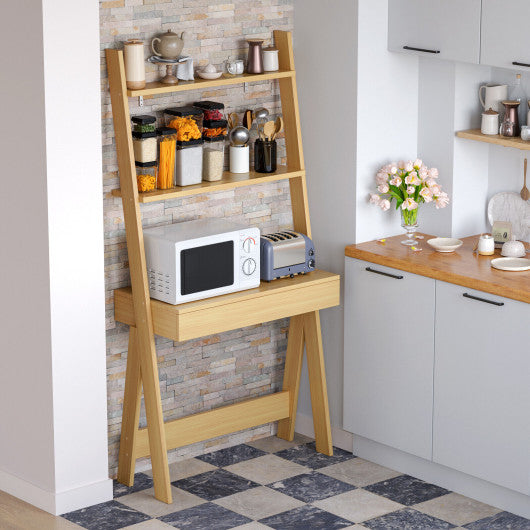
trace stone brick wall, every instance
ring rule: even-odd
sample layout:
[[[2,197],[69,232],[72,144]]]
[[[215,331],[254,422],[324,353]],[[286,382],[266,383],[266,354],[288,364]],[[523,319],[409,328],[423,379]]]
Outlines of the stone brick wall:
[[[128,38],[142,38],[147,43],[157,34],[168,29],[189,34],[183,53],[193,56],[196,67],[210,63],[220,66],[227,58],[246,58],[246,36],[270,38],[274,29],[291,30],[293,22],[293,0],[193,0],[110,0],[100,2],[102,100],[102,130],[104,189],[107,352],[109,454],[110,475],[116,475],[129,328],[114,321],[113,290],[130,284],[121,200],[112,197],[110,192],[119,185],[110,100],[104,55],[105,47],[119,47]],[[166,419],[171,419],[278,390],[281,386],[286,345],[287,319],[182,343],[156,337],[159,360],[161,392]],[[288,182],[280,182],[142,205],[143,225],[147,227],[206,217],[224,217],[258,227],[265,232],[292,227]],[[136,100],[130,99],[131,114],[155,113],[161,118],[161,110],[167,107],[186,104],[203,98],[224,101],[227,112],[241,112],[265,105],[273,116],[280,112],[277,81],[224,87],[218,90],[196,91],[144,99],[144,108],[139,108]],[[274,431],[274,424],[260,427],[173,451],[169,455],[170,462],[270,434]],[[157,80],[159,73],[156,66],[147,64],[147,80]],[[150,468],[150,460],[138,461],[137,470]],[[284,157],[285,150],[280,139],[280,157]],[[142,407],[141,425],[145,425],[145,415]]]

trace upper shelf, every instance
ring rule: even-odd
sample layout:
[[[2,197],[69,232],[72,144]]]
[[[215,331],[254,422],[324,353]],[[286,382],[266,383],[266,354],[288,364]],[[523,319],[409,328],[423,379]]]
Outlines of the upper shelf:
[[[223,74],[219,79],[211,80],[197,79],[193,81],[181,81],[176,85],[169,85],[158,82],[153,82],[147,83],[145,88],[136,90],[127,90],[127,95],[131,97],[156,95],[175,92],[212,88],[229,85],[263,81],[291,77],[296,73],[292,70],[280,70],[273,72],[269,72],[261,74],[246,74],[237,75]]]
[[[502,137],[499,135],[485,135],[481,133],[480,129],[472,129],[470,130],[460,131],[456,133],[457,137],[498,145],[524,150],[530,151],[530,142],[525,141],[520,138],[510,138]]]

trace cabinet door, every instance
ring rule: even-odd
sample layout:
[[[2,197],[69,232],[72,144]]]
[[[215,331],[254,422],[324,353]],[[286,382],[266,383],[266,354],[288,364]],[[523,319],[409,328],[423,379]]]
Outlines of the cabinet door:
[[[442,282],[436,282],[436,327],[434,399],[433,461],[525,494],[530,494],[530,305]],[[504,305],[495,305],[468,296],[479,298]]]
[[[482,25],[481,64],[507,68],[530,69],[530,47],[528,41],[528,36],[530,20],[530,2],[526,0],[483,0]],[[522,63],[516,66],[512,63]]]
[[[351,432],[429,460],[432,456],[432,414],[434,343],[434,312],[435,280],[354,259],[346,258],[344,393],[344,428]]]
[[[389,0],[389,50],[412,53],[444,59],[474,63],[479,64],[480,44],[481,0]],[[406,48],[417,48],[412,50]]]

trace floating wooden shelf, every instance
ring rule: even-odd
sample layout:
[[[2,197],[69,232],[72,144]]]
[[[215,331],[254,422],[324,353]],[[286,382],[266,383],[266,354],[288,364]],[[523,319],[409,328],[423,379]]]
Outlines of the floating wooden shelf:
[[[166,190],[159,190],[138,194],[138,201],[141,203],[148,203],[182,197],[224,190],[263,183],[289,179],[305,175],[305,171],[301,170],[292,170],[285,166],[278,166],[277,171],[269,174],[259,173],[253,171],[249,173],[239,174],[224,172],[222,180],[211,182],[204,181],[199,184],[181,187],[181,186]],[[120,189],[113,189],[112,195],[118,197],[122,196]]]
[[[485,135],[481,133],[480,129],[472,129],[457,132],[455,136],[462,138],[492,144],[519,149],[520,150],[530,150],[530,142],[525,141],[520,138],[506,138],[499,135]]]
[[[217,333],[314,311],[338,305],[340,301],[339,287],[340,283],[340,275],[317,270],[308,274],[263,283],[257,288],[178,305],[173,305],[151,299],[154,333],[176,341],[184,341],[211,334]],[[135,315],[131,287],[114,290],[115,320],[136,327]]]
[[[230,85],[279,79],[294,76],[295,72],[288,70],[275,71],[262,74],[245,74],[232,76],[228,74],[223,74],[220,79],[210,80],[197,79],[193,81],[181,81],[176,85],[168,85],[157,82],[153,82],[147,83],[145,88],[137,90],[127,90],[128,97],[147,96],[151,96],[175,92],[213,88]]]

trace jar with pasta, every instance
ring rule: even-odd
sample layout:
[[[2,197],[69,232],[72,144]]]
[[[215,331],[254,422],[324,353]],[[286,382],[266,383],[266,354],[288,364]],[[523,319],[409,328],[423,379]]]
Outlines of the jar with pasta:
[[[203,119],[203,113],[201,109],[191,106],[185,107],[178,107],[166,109],[164,112],[166,126],[175,129],[177,132],[177,140],[180,142],[186,142],[202,139]]]
[[[138,192],[143,193],[155,190],[157,181],[157,166],[156,162],[140,163],[136,163],[136,173]]]
[[[209,120],[205,120],[203,130],[203,138],[222,138],[226,137],[227,133],[228,122],[225,120],[214,120],[216,121]]]
[[[157,188],[163,190],[173,188],[175,185],[174,177],[175,173],[175,164],[177,135],[175,129],[165,127],[157,129],[158,149],[158,171]]]
[[[215,138],[210,138],[204,137],[203,162],[203,173],[202,178],[206,181],[218,181],[222,178],[224,167],[224,159],[225,137]]]

